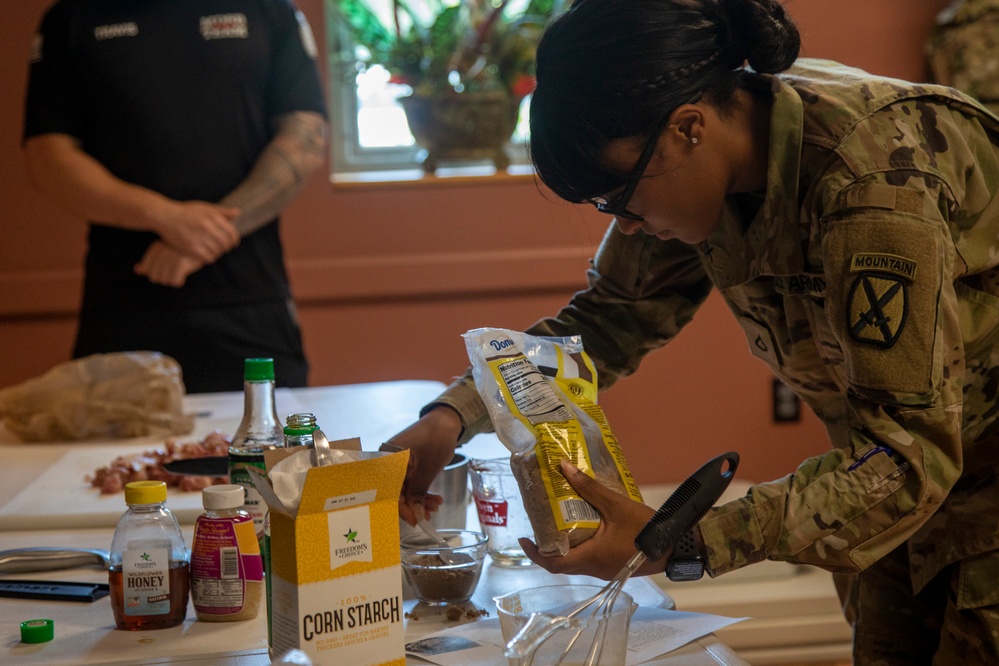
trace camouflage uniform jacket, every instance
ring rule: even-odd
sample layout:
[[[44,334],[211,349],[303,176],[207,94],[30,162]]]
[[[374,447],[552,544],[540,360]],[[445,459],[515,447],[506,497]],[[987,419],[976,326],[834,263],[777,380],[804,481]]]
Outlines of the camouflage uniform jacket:
[[[769,79],[773,97],[767,191],[755,199],[732,200],[712,237],[697,247],[638,234],[626,237],[612,223],[595,258],[588,285],[557,315],[531,327],[536,334],[581,333],[605,386],[636,369],[644,354],[672,340],[713,288],[718,289],[747,333],[750,349],[803,398],[829,428],[832,450],[803,462],[792,476],[754,486],[746,497],[715,508],[700,523],[711,573],[715,575],[767,558],[815,565],[834,572],[856,573],[908,540],[914,589],[919,590],[945,565],[998,548],[999,405],[999,151],[999,120],[955,90],[875,77],[831,62],[802,60],[786,73]],[[463,439],[487,427],[483,408],[467,376],[459,380],[439,399],[462,412],[466,428]]]
[[[999,0],[956,0],[938,15],[936,24],[925,45],[927,67],[931,81],[956,88],[974,97],[993,112],[999,112]]]

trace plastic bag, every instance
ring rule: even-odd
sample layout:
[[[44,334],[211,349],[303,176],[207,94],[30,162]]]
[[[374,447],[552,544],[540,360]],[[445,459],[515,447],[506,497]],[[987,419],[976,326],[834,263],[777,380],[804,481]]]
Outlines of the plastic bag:
[[[182,400],[185,392],[179,364],[172,358],[157,352],[138,351],[91,355],[56,366],[43,375],[0,391],[0,417],[7,428],[25,441],[65,441],[95,438],[126,438],[149,435],[183,435],[193,430],[194,417],[183,413]]]
[[[539,550],[544,555],[565,555],[571,548],[591,537],[599,525],[599,514],[569,486],[560,472],[560,460],[567,457],[580,469],[603,484],[640,502],[641,495],[615,438],[597,401],[597,374],[592,362],[585,353],[579,336],[564,338],[543,338],[504,329],[481,328],[468,331],[464,336],[476,386],[486,406],[498,437],[511,453],[511,467],[518,482]]]

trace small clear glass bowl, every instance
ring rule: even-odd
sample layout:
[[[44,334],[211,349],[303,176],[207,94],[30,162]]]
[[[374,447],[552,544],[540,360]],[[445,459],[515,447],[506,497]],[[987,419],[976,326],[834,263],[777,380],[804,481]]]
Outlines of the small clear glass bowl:
[[[473,594],[481,574],[489,537],[480,532],[452,529],[440,529],[439,533],[451,547],[447,550],[427,535],[420,533],[403,536],[401,540],[401,563],[408,582],[418,600],[431,606],[443,606],[467,601]]]

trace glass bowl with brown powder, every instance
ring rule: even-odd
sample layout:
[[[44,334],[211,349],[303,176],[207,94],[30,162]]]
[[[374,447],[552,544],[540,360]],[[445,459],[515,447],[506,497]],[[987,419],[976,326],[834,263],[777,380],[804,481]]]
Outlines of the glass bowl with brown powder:
[[[418,600],[433,606],[440,606],[467,601],[473,594],[482,571],[488,538],[480,532],[452,529],[442,529],[438,531],[448,545],[447,549],[423,533],[409,534],[401,539],[401,563],[408,582]]]

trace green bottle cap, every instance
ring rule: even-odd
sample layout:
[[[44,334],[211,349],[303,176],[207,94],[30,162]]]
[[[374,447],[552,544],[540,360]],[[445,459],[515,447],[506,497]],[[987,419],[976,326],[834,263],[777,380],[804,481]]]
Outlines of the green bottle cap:
[[[245,359],[244,370],[244,381],[273,381],[275,377],[274,370],[273,358],[250,358]]]
[[[21,642],[25,643],[34,644],[47,642],[53,640],[54,636],[54,622],[50,619],[36,619],[25,621],[20,623]]]

